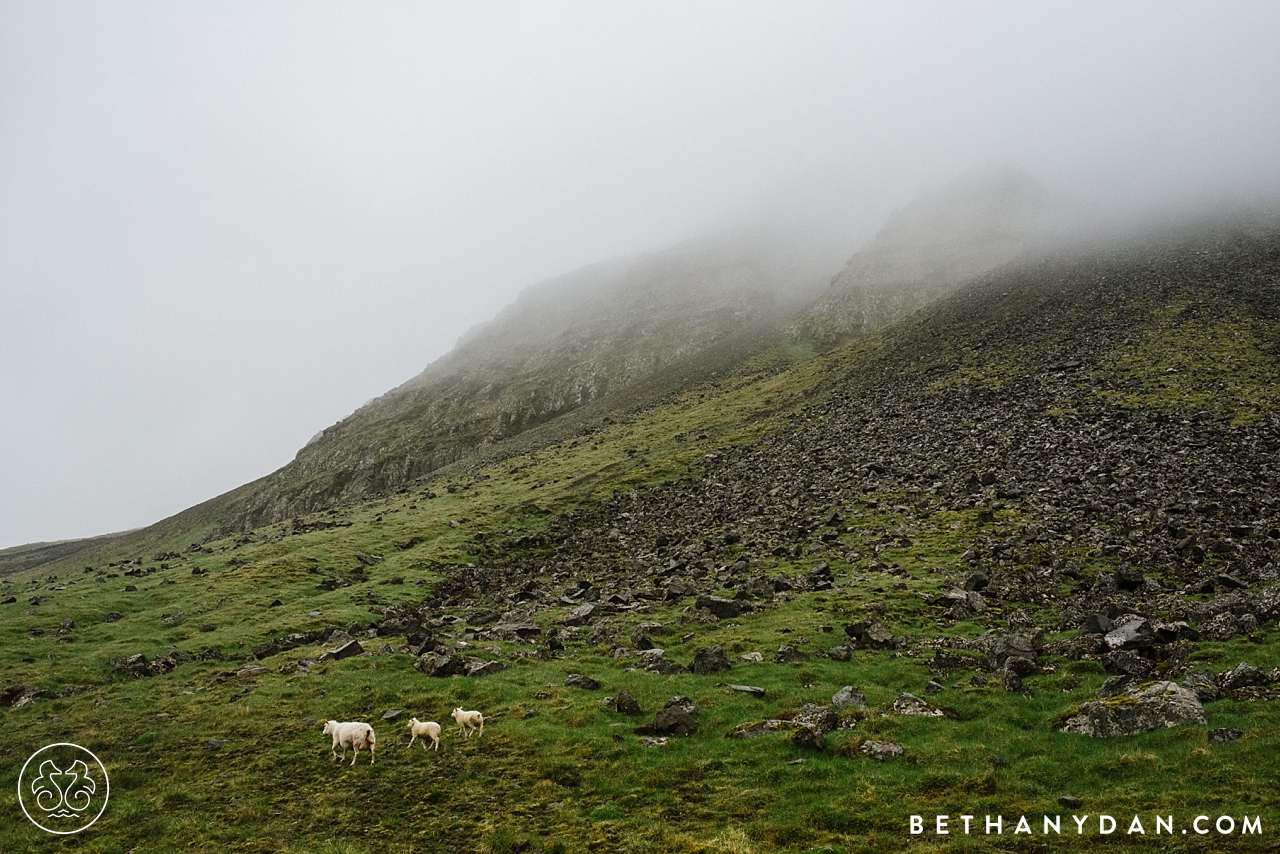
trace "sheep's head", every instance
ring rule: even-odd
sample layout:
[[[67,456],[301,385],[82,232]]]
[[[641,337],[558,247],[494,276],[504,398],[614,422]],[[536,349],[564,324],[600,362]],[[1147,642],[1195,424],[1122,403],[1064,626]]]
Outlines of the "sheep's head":
[[[335,726],[336,721],[327,721],[324,725],[322,730],[322,734],[333,734]]]
[[[410,717],[408,724],[411,729],[420,723],[415,717]]]

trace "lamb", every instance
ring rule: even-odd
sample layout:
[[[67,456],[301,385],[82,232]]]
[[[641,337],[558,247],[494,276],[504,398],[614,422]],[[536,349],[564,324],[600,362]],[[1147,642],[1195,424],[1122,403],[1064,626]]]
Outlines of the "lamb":
[[[414,741],[421,735],[424,739],[423,747],[425,752],[428,737],[433,743],[433,749],[438,752],[440,732],[441,728],[439,723],[432,721],[421,722],[414,718],[410,718],[409,725],[412,736],[408,747],[411,748]]]
[[[340,744],[343,748],[342,760],[345,760],[345,750],[349,744],[354,748],[352,764],[354,767],[360,749],[368,749],[371,757],[371,766],[375,761],[375,744],[376,738],[372,726],[364,722],[341,722],[330,720],[324,724],[323,733],[333,735],[332,752],[334,760],[338,760],[336,749]]]
[[[477,730],[477,736],[483,735],[484,721],[483,715],[478,711],[464,711],[459,707],[454,710],[451,715],[458,725],[460,730],[464,737],[469,737],[473,730]]]

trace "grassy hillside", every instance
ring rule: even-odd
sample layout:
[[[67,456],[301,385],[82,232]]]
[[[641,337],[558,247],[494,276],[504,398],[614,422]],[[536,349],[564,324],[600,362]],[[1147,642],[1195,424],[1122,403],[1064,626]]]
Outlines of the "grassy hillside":
[[[111,772],[111,803],[100,821],[77,838],[42,834],[14,808],[0,817],[2,851],[625,851],[634,852],[1133,849],[1260,850],[1276,843],[1276,687],[1252,684],[1205,704],[1208,723],[1101,740],[1055,729],[1115,675],[1180,680],[1200,669],[1219,674],[1245,661],[1268,675],[1277,669],[1280,409],[1280,237],[1227,229],[1000,270],[877,334],[818,357],[779,345],[637,410],[589,410],[542,441],[447,469],[374,501],[347,504],[215,539],[200,525],[140,532],[0,581],[0,702],[0,789],[12,792],[23,760],[42,745],[67,739],[95,750]],[[1136,615],[1193,629],[1128,656],[1100,651],[1080,631],[1088,614]],[[839,725],[815,744],[781,729],[747,740],[725,737],[744,724],[793,718],[849,684],[867,701],[835,711]],[[326,718],[371,721],[379,737],[377,764],[334,765],[320,727]],[[675,695],[694,703],[690,736],[637,733]],[[1001,642],[1041,630],[1043,645],[1025,674],[994,666]],[[410,714],[445,725],[440,752],[405,751]],[[460,739],[447,715],[457,705],[489,716],[483,738]],[[426,676],[434,652],[493,671],[484,676]],[[1004,816],[1001,835],[960,835],[960,814]],[[1236,835],[1181,833],[1199,815],[1234,816]],[[679,670],[718,645],[731,667],[703,675]],[[632,717],[601,702],[626,690],[644,712]],[[875,742],[901,745],[902,756],[882,763],[867,752]],[[350,635],[367,653],[321,662]],[[980,600],[944,598],[981,578]],[[1175,839],[1156,835],[1155,816],[1174,816]],[[1062,836],[1041,834],[1043,816],[1062,816]],[[1239,836],[1242,817],[1260,817],[1261,835]],[[601,688],[565,687],[570,674],[589,675]],[[1119,819],[1115,834],[1098,833],[1100,812]],[[949,838],[932,832],[938,814],[952,815]],[[931,832],[911,836],[910,815],[924,815]],[[1227,727],[1242,737],[1217,744],[1207,732]],[[913,715],[904,691],[923,699],[927,715]],[[1071,815],[1089,815],[1086,833],[1077,837]],[[1024,814],[1036,833],[1014,833]],[[1137,815],[1146,833],[1125,833]]]

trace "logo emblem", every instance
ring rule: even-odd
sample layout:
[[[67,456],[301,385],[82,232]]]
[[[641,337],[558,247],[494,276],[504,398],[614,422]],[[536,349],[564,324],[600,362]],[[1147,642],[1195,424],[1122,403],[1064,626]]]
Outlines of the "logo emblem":
[[[49,833],[64,835],[78,833],[93,824],[105,809],[109,793],[109,784],[105,767],[92,752],[78,745],[67,743],[57,743],[38,750],[25,763],[19,777],[19,799],[24,812],[32,823]]]

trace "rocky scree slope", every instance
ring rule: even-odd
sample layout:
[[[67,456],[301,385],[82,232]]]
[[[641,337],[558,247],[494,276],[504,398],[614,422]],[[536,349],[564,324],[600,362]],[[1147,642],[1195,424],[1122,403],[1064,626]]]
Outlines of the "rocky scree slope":
[[[1030,632],[1081,629],[1081,636],[1055,645],[1057,655],[1100,658],[1110,673],[1129,679],[1182,676],[1197,637],[1224,641],[1280,617],[1280,469],[1280,236],[1218,233],[1182,245],[1118,250],[1086,259],[1061,258],[988,276],[869,342],[850,348],[844,371],[829,376],[831,395],[766,443],[708,458],[706,475],[617,496],[595,509],[554,519],[545,537],[487,541],[474,552],[481,566],[457,567],[420,608],[416,619],[429,620],[460,604],[506,611],[505,622],[574,605],[561,591],[594,589],[591,599],[607,603],[699,597],[694,604],[716,607],[707,597],[719,588],[738,588],[741,600],[766,599],[782,588],[756,566],[770,555],[846,562],[857,572],[906,574],[881,550],[907,548],[935,514],[978,513],[977,532],[947,559],[947,581],[1012,615],[1007,626]],[[954,620],[974,616],[973,599],[964,593],[919,608]],[[1114,650],[1094,631],[1102,620],[1133,621],[1135,639]],[[860,532],[860,552],[850,545],[848,519],[892,516],[896,526]],[[944,631],[926,644],[985,648]],[[830,582],[830,571],[788,581],[801,589]],[[614,606],[606,604],[587,623],[597,623]]]

